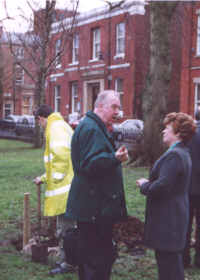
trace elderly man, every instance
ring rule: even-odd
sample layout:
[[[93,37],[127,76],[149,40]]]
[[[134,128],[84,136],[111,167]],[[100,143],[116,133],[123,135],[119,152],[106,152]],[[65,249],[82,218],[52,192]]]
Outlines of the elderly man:
[[[44,175],[35,178],[35,183],[37,184],[46,183],[46,187],[44,209],[44,216],[57,216],[57,236],[61,241],[66,229],[73,227],[73,223],[71,220],[67,220],[64,216],[66,210],[67,198],[73,176],[73,171],[71,159],[71,139],[74,131],[71,128],[64,120],[62,116],[58,113],[54,113],[51,107],[45,104],[39,107],[35,114],[35,116],[42,128],[45,128],[45,136],[46,140],[45,147],[44,160],[46,172]],[[51,274],[63,273],[72,270],[71,266],[67,266],[64,260],[64,251],[61,250],[61,255],[60,266],[52,270]]]
[[[127,216],[121,169],[121,163],[128,159],[128,150],[123,146],[116,151],[112,143],[113,143],[108,130],[118,115],[120,108],[120,102],[118,93],[113,91],[104,91],[98,95],[95,104],[94,112],[89,111],[84,119],[79,124],[76,129],[72,139],[72,160],[74,172],[74,176],[68,200],[66,216],[77,221],[78,228],[80,233],[82,261],[79,265],[79,279],[84,280],[108,280],[110,277],[112,265],[114,263],[116,256],[112,240],[112,233],[113,223]]]

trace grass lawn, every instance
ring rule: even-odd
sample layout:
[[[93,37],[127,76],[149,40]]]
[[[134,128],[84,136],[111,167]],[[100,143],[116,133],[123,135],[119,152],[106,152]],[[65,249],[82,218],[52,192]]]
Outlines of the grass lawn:
[[[48,274],[49,269],[51,268],[50,264],[44,265],[34,263],[27,257],[10,245],[9,241],[22,234],[22,225],[23,207],[24,193],[30,192],[30,205],[31,209],[30,213],[32,225],[37,223],[37,214],[36,210],[37,204],[36,187],[32,182],[35,177],[43,173],[43,149],[33,149],[31,144],[20,142],[0,139],[0,184],[1,188],[0,205],[0,280],[32,280],[53,279]],[[133,256],[127,253],[125,247],[120,253],[119,257],[113,267],[112,280],[157,280],[157,271],[153,251],[147,250],[145,255],[139,256]],[[135,184],[136,179],[142,176],[147,176],[148,172],[145,168],[124,168],[124,177],[127,205],[129,214],[135,216],[144,222],[144,214],[145,198],[139,192]],[[192,268],[185,271],[185,280],[200,280],[200,270]],[[74,280],[78,278],[76,274],[66,274],[55,276],[54,279],[59,280]]]

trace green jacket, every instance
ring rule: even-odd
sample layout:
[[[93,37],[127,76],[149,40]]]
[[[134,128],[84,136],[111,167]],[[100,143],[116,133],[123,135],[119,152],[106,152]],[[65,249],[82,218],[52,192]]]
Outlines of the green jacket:
[[[115,222],[127,215],[125,201],[122,176],[121,163],[115,158],[115,150],[110,137],[104,124],[97,115],[92,112],[88,112],[85,117],[80,123],[76,129],[72,139],[72,160],[74,172],[74,176],[71,187],[68,199],[66,215],[68,217],[78,221],[94,221],[97,219],[106,219]]]

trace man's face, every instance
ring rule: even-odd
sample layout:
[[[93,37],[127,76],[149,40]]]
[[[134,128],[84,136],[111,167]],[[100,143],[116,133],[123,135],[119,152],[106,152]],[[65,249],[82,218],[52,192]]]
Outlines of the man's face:
[[[116,120],[119,113],[120,107],[120,101],[118,97],[113,95],[114,96],[109,96],[106,100],[104,104],[100,105],[102,106],[101,111],[102,109],[103,119],[104,123],[108,126],[112,125]]]

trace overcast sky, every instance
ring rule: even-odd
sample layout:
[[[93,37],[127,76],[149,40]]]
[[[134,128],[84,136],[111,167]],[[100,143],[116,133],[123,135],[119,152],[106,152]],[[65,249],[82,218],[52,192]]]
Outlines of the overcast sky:
[[[19,1],[13,0],[0,0],[0,20],[1,20],[6,17],[5,16],[4,1],[6,1],[7,10],[10,16],[16,19],[18,18],[18,25],[15,20],[3,21],[3,25],[5,26],[7,30],[11,31],[15,30],[16,31],[24,31],[25,24],[20,24],[20,28],[19,26],[19,22],[21,22],[17,16],[17,15],[22,14],[22,10],[25,16],[26,16],[30,10],[30,9],[27,4],[28,2],[33,3],[33,1],[38,4],[39,2],[42,8],[47,0],[17,0]],[[79,0],[79,10],[82,11],[86,11],[104,6],[106,5],[104,1],[105,0]],[[67,7],[66,6],[67,1],[69,3],[74,1],[72,0],[57,0],[57,8]],[[112,0],[112,2],[116,1],[118,0]]]

